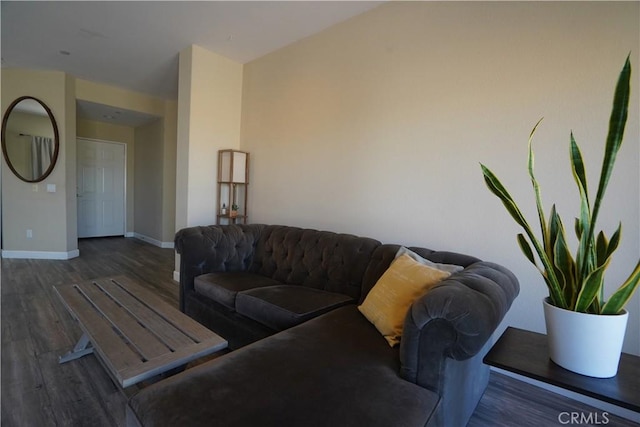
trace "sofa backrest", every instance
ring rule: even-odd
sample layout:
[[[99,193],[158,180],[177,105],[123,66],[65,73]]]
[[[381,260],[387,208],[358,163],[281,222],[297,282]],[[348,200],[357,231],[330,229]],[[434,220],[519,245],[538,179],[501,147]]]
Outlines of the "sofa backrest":
[[[362,286],[359,303],[363,302],[367,295],[382,275],[389,267],[401,246],[396,244],[383,244],[376,248],[371,257],[371,259],[363,277]],[[479,259],[471,256],[452,252],[442,251],[434,251],[430,249],[418,247],[409,247],[409,249],[424,258],[436,263],[452,264],[461,266],[465,268],[476,262],[480,261]]]
[[[208,272],[252,271],[275,279],[283,283],[307,286],[348,295],[361,303],[380,277],[388,268],[400,247],[399,245],[383,244],[376,240],[347,234],[285,226],[257,224],[190,227],[177,232],[175,240],[176,251],[181,255],[180,277],[181,309],[184,309],[184,294],[193,291],[195,277]],[[473,257],[452,252],[436,251],[424,248],[410,247],[412,251],[434,262],[460,265],[466,267],[480,260]]]
[[[285,226],[269,225],[264,228],[257,242],[250,270],[286,284],[305,286],[348,295],[356,300],[360,298],[363,278],[373,253],[381,244],[378,240],[346,234]]]

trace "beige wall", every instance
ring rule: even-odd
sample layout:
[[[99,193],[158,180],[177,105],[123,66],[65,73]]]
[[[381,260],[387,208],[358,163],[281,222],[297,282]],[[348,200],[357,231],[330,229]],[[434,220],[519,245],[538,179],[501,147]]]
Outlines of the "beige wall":
[[[211,224],[215,223],[217,210],[216,192],[217,166],[217,151],[226,148],[238,148],[240,140],[240,123],[242,88],[242,65],[194,45],[180,53],[180,69],[178,107],[177,186],[177,198],[176,222],[177,230],[186,226]]]
[[[110,85],[77,79],[76,86],[77,98],[83,100],[97,103],[150,114],[160,117],[164,115],[165,100],[144,94],[115,87]]]
[[[171,246],[175,232],[176,120],[176,101],[166,101],[164,116],[149,124],[137,128],[87,120],[78,120],[78,137],[125,143],[127,147],[127,169],[126,204],[127,218],[126,233],[149,239],[152,243],[167,247]]]
[[[29,252],[35,256],[59,258],[69,258],[77,256],[77,245],[76,232],[67,221],[67,213],[75,210],[75,175],[68,172],[69,162],[75,161],[75,107],[69,105],[67,92],[73,93],[73,79],[60,72],[27,70],[21,69],[3,69],[1,77],[2,91],[2,115],[6,110],[11,102],[17,98],[28,94],[41,100],[50,108],[58,125],[60,141],[60,150],[57,163],[51,174],[42,182],[35,184],[23,182],[13,175],[2,158],[2,222],[3,256],[14,256],[23,252]],[[53,193],[45,192],[47,184],[55,184],[57,190]],[[33,237],[28,239],[25,232],[29,229],[33,231]]]
[[[146,125],[139,128],[112,125],[104,123],[92,122],[92,127],[83,129],[103,136],[93,136],[93,138],[123,142],[127,143],[127,232],[146,239],[155,244],[167,247],[171,246],[176,229],[175,220],[176,174],[177,102],[173,100],[166,100],[98,83],[78,79],[76,85],[78,99],[153,115],[159,118],[150,127]],[[153,225],[146,222],[150,215],[154,216]],[[154,195],[151,202],[148,192],[150,188]],[[135,183],[138,179],[142,180],[145,184]],[[142,157],[138,157],[141,149],[143,153]]]
[[[155,166],[161,173],[149,185],[162,191],[162,201],[160,217],[160,231],[153,237],[154,243],[169,247],[172,243],[175,226],[175,164],[177,109],[175,101],[160,99],[102,84],[85,81],[63,73],[20,69],[2,69],[2,112],[15,98],[28,94],[41,99],[51,108],[58,124],[61,146],[57,165],[53,172],[44,182],[34,185],[17,180],[3,161],[2,174],[2,190],[3,256],[59,258],[77,257],[76,156],[76,137],[121,142],[127,144],[127,234],[136,234],[134,216],[135,128],[85,120],[76,120],[76,100],[80,99],[158,116],[163,127],[163,133],[156,139],[156,149],[163,162]],[[56,184],[56,193],[46,193],[46,187],[49,183]],[[26,239],[26,230],[32,230],[34,238]]]
[[[163,201],[162,206],[163,215],[162,220],[162,242],[173,242],[176,229],[176,178],[177,122],[178,107],[177,101],[167,101],[165,104],[164,120],[163,147],[163,172],[162,183],[163,193],[162,197]]]
[[[135,192],[134,187],[135,179],[134,175],[135,149],[135,128],[128,126],[117,125],[108,123],[89,120],[77,119],[77,134],[78,138],[83,138],[122,143],[126,144],[126,229],[126,233],[134,233],[134,215],[135,211],[134,206]]]
[[[66,87],[64,92],[65,106],[64,120],[65,124],[64,128],[60,129],[60,133],[64,136],[66,143],[65,158],[66,156],[65,167],[66,201],[66,210],[63,217],[66,219],[67,243],[68,250],[77,250],[78,246],[77,221],[77,198],[76,153],[77,149],[76,110],[76,94],[75,79],[72,75],[65,74]]]
[[[548,209],[555,200],[569,227],[580,206],[568,163],[569,132],[573,129],[585,157],[593,187],[597,178],[615,81],[628,53],[632,52],[635,81],[626,138],[598,224],[610,234],[621,219],[625,227],[622,242],[608,274],[609,290],[626,278],[640,255],[639,151],[638,146],[639,2],[392,2],[250,63],[244,69],[241,148],[252,154],[250,195],[252,222],[279,223],[354,233],[393,242],[464,252],[507,265],[521,280],[521,292],[505,323],[544,332],[541,300],[546,293],[543,281],[517,248],[515,236],[519,231],[500,203],[484,186],[478,162],[486,163],[502,178],[533,222],[536,214],[526,170],[527,140],[531,128],[542,115],[545,119],[536,135],[536,167]],[[640,354],[640,301],[637,295],[628,308],[632,311],[624,350]]]
[[[217,151],[226,148],[239,148],[243,73],[243,65],[194,45],[181,51],[179,62],[179,88],[177,109],[176,186],[176,214],[175,218],[176,230],[189,226],[215,224],[218,203],[216,199],[217,161]],[[177,273],[179,269],[179,257],[176,253],[175,267]]]
[[[135,177],[135,215],[136,233],[158,240],[162,240],[163,222],[163,169],[164,159],[163,140],[163,131],[162,120],[158,120],[149,124],[136,128],[135,133],[136,148]]]

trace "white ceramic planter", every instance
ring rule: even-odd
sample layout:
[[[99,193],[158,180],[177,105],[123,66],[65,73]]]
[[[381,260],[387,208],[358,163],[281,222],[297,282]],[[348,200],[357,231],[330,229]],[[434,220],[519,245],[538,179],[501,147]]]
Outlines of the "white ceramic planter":
[[[550,356],[553,361],[564,368],[583,375],[600,378],[608,378],[616,375],[626,328],[628,317],[627,311],[617,315],[600,315],[580,313],[555,307],[546,298],[543,302]]]

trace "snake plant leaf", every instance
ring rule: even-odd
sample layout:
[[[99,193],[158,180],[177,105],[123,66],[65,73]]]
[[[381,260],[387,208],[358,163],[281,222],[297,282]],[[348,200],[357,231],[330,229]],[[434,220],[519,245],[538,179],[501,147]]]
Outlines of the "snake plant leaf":
[[[607,257],[611,257],[612,255],[618,247],[619,244],[621,239],[622,223],[620,222],[617,229],[612,236],[609,242],[607,250]]]
[[[551,258],[552,254],[552,245],[550,241],[550,235],[549,230],[547,227],[543,206],[540,187],[539,183],[535,177],[534,170],[535,158],[533,148],[533,137],[537,128],[543,119],[541,118],[534,126],[529,136],[528,143],[528,171],[532,186],[534,191],[537,211],[543,240],[543,245],[548,256]]]
[[[561,283],[565,299],[569,306],[561,308],[569,308],[577,297],[577,289],[575,275],[575,263],[572,256],[566,241],[564,226],[558,214],[556,212],[553,218],[554,227],[558,230],[554,240],[555,240],[553,251],[554,257],[553,256],[554,265],[556,268],[558,279]]]
[[[528,242],[525,237],[521,232],[517,236],[517,240],[518,244],[521,249],[521,250],[529,261],[537,267],[538,267],[532,250]]]
[[[602,166],[598,188],[592,212],[591,220],[587,227],[588,234],[593,235],[593,231],[599,212],[602,200],[608,184],[615,162],[617,154],[622,144],[623,136],[628,113],[628,108],[630,89],[630,76],[631,72],[630,57],[629,55],[621,72],[616,86],[613,103]]]
[[[555,265],[555,254],[554,249],[556,242],[558,238],[564,231],[562,222],[557,212],[555,203],[554,205],[553,203],[549,218],[549,224],[548,228],[549,234],[549,238],[548,243],[549,247],[546,249],[550,256],[550,258]]]
[[[559,220],[559,215],[557,214],[556,205],[553,203],[549,218],[549,225],[548,230],[550,238],[549,238],[547,251],[552,257],[553,253],[553,248],[555,244],[557,236],[560,231],[561,223]]]
[[[601,265],[606,261],[607,257],[609,243],[603,231],[598,234],[596,241],[597,265]]]
[[[587,181],[583,158],[580,150],[575,139],[572,131],[570,134],[570,156],[572,172],[575,179],[578,185],[580,193],[585,195],[586,206],[589,207]]]
[[[583,232],[584,231],[582,225],[579,218],[575,218],[574,224],[574,228],[577,239],[580,240]]]
[[[598,235],[596,240],[595,247],[595,259],[596,257],[595,265],[600,266],[604,264],[608,258],[608,250],[609,242],[602,230]],[[604,299],[604,286],[601,286],[596,297],[597,302],[602,302]],[[595,308],[599,308],[598,304]]]
[[[603,285],[605,271],[609,264],[610,257],[605,263],[592,271],[586,278],[582,284],[582,288],[579,293],[576,302],[574,311],[586,313],[591,305],[595,302],[596,298],[600,291]]]
[[[620,222],[616,231],[615,231],[607,245],[606,259],[610,259],[617,248],[620,242],[621,236],[622,225]],[[600,289],[599,300],[604,302],[604,286]]]
[[[616,292],[612,295],[602,309],[601,314],[619,314],[626,304],[631,298],[637,288],[640,281],[640,261],[639,261],[632,273]]]
[[[611,257],[618,247],[620,240],[622,225],[623,224],[619,223],[618,227],[609,241],[602,230],[598,235],[596,242],[597,265],[602,265],[606,260],[606,259]]]
[[[515,202],[509,193],[492,171],[484,165],[480,164],[483,174],[485,183],[491,192],[499,198],[509,213],[514,219],[523,229],[529,238],[536,251],[544,269],[545,275],[545,279],[549,288],[551,300],[560,307],[566,306],[562,290],[555,273],[553,265],[543,247],[538,240]]]
[[[589,202],[587,181],[583,158],[581,152],[572,132],[570,133],[570,157],[572,173],[578,188],[580,199],[580,215],[577,220],[576,229],[579,236],[579,247],[576,258],[577,267],[582,277],[586,276],[586,272],[590,271],[595,263],[595,255],[592,237],[590,233],[591,215]]]
[[[585,230],[581,238],[578,252],[579,256],[577,261],[580,275],[585,276],[596,266],[596,251],[594,239],[594,231],[601,205],[615,162],[617,154],[621,146],[628,112],[631,67],[630,62],[630,57],[628,56],[619,77],[616,87],[605,148],[597,194],[593,206],[589,222],[583,224]]]
[[[513,199],[509,193],[499,180],[485,165],[481,164],[481,166],[485,182],[490,191],[500,199],[507,210],[517,223],[521,226],[530,230],[529,225]]]

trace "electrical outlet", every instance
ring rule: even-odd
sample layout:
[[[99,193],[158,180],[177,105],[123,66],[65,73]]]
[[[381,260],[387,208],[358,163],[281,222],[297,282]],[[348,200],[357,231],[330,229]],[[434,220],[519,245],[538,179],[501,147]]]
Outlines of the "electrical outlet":
[[[27,229],[26,231],[26,235],[27,239],[29,239],[33,238],[33,231],[31,229]]]
[[[38,192],[38,184],[32,184],[32,191],[34,192]]]

